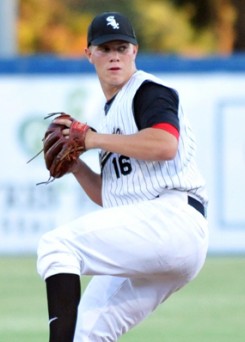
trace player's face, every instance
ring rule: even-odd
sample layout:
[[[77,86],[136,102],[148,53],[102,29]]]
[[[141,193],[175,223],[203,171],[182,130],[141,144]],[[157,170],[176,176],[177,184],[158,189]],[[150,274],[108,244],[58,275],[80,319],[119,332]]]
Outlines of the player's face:
[[[90,62],[94,65],[104,91],[109,97],[118,91],[129,79],[136,70],[135,62],[136,54],[137,56],[138,47],[132,44],[122,41],[113,41],[97,46],[92,46],[85,50],[85,51]]]

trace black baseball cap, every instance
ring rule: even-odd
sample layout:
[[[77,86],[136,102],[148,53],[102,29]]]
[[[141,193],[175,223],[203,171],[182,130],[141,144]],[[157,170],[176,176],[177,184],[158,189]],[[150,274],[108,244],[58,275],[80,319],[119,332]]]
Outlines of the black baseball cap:
[[[110,41],[119,40],[125,41],[136,45],[138,44],[134,30],[128,18],[118,12],[104,12],[104,13],[97,15],[93,20],[88,28],[87,43],[88,46],[93,45],[99,45]]]

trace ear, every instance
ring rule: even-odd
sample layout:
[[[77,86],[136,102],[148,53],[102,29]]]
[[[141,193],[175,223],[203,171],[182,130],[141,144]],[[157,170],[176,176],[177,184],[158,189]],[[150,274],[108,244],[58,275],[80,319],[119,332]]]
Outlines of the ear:
[[[92,65],[91,55],[92,55],[90,48],[85,48],[85,50],[84,51],[87,58]]]
[[[134,46],[133,54],[134,52],[134,57],[136,58],[138,51],[138,45],[134,45],[133,48]]]

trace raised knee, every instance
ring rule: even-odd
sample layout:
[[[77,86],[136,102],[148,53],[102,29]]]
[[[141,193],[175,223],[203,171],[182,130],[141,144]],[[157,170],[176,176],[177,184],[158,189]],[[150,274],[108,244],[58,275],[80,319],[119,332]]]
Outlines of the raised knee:
[[[64,235],[61,230],[57,229],[49,232],[43,235],[40,239],[37,252],[38,256],[37,263],[37,268],[38,272],[43,279],[45,279],[53,275],[60,273],[70,273],[80,275],[81,271],[80,266],[81,261],[78,259],[76,251],[74,245],[71,240]]]
[[[51,258],[55,249],[55,241],[52,235],[52,232],[48,232],[43,235],[40,239],[38,244],[37,253],[37,268],[38,272],[43,279],[47,278],[46,277],[46,272],[48,267],[50,266]]]

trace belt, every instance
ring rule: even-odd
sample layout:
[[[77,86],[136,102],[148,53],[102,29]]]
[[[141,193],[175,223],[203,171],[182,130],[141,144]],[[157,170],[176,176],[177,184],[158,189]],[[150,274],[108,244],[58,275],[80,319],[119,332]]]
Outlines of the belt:
[[[188,196],[188,204],[194,208],[198,211],[205,217],[205,210],[204,206],[201,202],[190,196]]]

